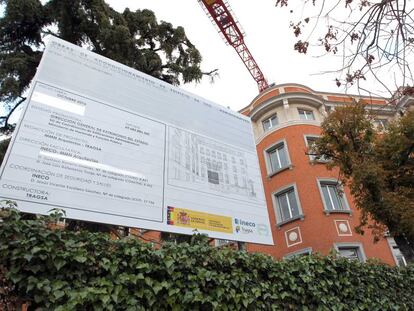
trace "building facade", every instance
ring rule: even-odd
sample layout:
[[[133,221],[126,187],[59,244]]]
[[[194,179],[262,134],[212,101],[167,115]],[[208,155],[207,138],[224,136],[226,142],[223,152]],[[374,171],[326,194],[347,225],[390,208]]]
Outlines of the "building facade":
[[[273,85],[261,93],[246,107],[240,111],[252,120],[258,155],[275,246],[247,244],[247,251],[266,253],[276,258],[284,258],[316,252],[325,255],[334,249],[342,256],[359,260],[363,262],[370,258],[376,258],[390,265],[403,264],[404,260],[392,238],[387,237],[374,244],[370,230],[366,230],[364,235],[357,234],[354,229],[359,223],[360,212],[356,209],[349,189],[338,184],[338,170],[327,170],[324,158],[318,159],[309,153],[308,149],[320,134],[321,130],[320,125],[324,118],[336,107],[358,100],[365,101],[376,116],[375,125],[380,129],[384,129],[389,121],[397,116],[395,108],[391,108],[383,98],[353,97],[344,95],[316,92],[305,86],[295,84]],[[412,109],[410,102],[403,98],[398,103],[399,109]]]

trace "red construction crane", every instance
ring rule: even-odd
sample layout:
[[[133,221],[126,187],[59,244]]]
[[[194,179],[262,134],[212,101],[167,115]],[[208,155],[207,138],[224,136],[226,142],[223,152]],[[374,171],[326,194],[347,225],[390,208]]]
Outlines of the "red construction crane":
[[[268,84],[263,74],[246,45],[244,41],[244,34],[240,28],[239,22],[235,18],[229,5],[226,0],[198,0],[201,6],[212,22],[218,29],[219,33],[221,33],[225,42],[233,47],[236,51],[249,71],[251,75],[256,82],[260,92],[267,88]]]

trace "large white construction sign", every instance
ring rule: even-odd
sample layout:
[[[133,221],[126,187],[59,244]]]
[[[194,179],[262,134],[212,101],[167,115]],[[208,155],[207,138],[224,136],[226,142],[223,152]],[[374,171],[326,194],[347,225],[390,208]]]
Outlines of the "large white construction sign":
[[[30,92],[29,99],[2,165],[0,175],[0,197],[17,201],[19,209],[26,212],[44,214],[56,207],[65,210],[68,218],[193,235],[194,230],[216,238],[269,244],[273,243],[251,124],[247,117],[113,61],[56,38],[51,38],[44,54]]]

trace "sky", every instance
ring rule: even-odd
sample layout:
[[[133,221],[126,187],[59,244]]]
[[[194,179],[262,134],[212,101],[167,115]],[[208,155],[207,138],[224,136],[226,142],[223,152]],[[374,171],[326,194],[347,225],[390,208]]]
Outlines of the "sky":
[[[340,68],[341,59],[327,56],[322,57],[300,54],[293,50],[293,46],[296,40],[289,25],[290,21],[302,13],[299,6],[293,7],[295,16],[290,13],[290,8],[275,8],[275,0],[245,1],[227,0],[242,27],[246,35],[245,42],[265,76],[269,84],[296,83],[303,84],[317,91],[322,91],[343,93],[347,90],[335,86],[335,75],[321,74],[320,72]],[[116,11],[123,11],[127,6],[132,10],[148,8],[154,12],[158,20],[163,20],[171,23],[175,26],[184,26],[187,36],[198,49],[203,57],[202,68],[205,72],[215,69],[219,69],[219,76],[212,84],[207,77],[199,84],[193,83],[180,86],[191,92],[237,111],[246,106],[258,95],[258,87],[234,49],[225,43],[202,9],[197,0],[181,0],[177,1],[155,0],[106,0]],[[350,89],[351,94],[359,91]],[[375,84],[370,87],[375,91]]]
[[[202,67],[203,71],[208,71],[218,68],[219,74],[213,84],[206,76],[200,84],[193,83],[180,86],[191,92],[234,110],[239,110],[249,104],[258,94],[257,84],[253,79],[234,49],[225,43],[201,7],[197,0],[181,0],[177,1],[155,0],[107,0],[106,2],[118,11],[122,11],[126,6],[132,10],[145,8],[150,9],[154,12],[158,20],[163,20],[171,23],[175,26],[183,26],[189,39],[198,49],[203,57]],[[331,78],[310,75],[318,72],[318,68],[310,57],[303,56],[292,50],[295,39],[289,27],[290,15],[288,9],[275,8],[273,0],[247,1],[228,0],[229,4],[240,23],[246,35],[245,42],[265,76],[269,84],[274,82],[278,84],[291,82],[303,84],[317,90],[327,90],[336,88]]]

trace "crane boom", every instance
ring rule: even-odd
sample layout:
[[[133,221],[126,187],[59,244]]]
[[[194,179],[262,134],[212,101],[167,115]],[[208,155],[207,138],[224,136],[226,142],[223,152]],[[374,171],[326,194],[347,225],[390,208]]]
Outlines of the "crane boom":
[[[268,84],[263,74],[248,48],[244,41],[244,35],[238,24],[239,24],[232,13],[229,5],[226,0],[198,0],[200,4],[212,22],[218,29],[226,43],[232,46],[236,51],[257,84],[260,92],[267,88]]]

